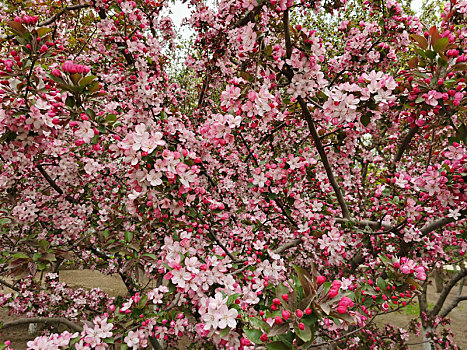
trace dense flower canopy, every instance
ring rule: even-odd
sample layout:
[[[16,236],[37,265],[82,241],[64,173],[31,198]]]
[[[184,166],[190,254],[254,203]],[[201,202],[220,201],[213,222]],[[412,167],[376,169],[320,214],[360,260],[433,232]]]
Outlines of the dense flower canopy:
[[[16,276],[15,293],[0,295],[0,304],[18,315],[67,319],[72,332],[43,335],[28,343],[30,349],[109,349],[119,342],[123,349],[172,347],[185,338],[193,348],[266,349],[304,349],[334,342],[344,349],[406,348],[407,332],[397,327],[380,333],[373,324],[375,316],[404,306],[425,288],[428,272],[444,263],[462,263],[467,246],[465,229],[467,64],[467,1],[452,1],[444,6],[439,25],[428,27],[395,1],[333,2],[281,0],[219,1],[216,7],[194,0],[188,3],[193,12],[187,23],[196,31],[184,67],[171,67],[177,45],[175,28],[166,13],[169,2],[152,0],[32,1],[6,4],[0,13],[3,39],[0,51],[0,146],[1,274]],[[58,280],[59,265],[68,261],[85,268],[121,275],[129,291],[128,297],[113,299],[100,290],[73,290]],[[436,328],[441,306],[422,319],[422,326]],[[333,27],[325,16],[341,14],[342,20]],[[452,339],[447,335],[435,346],[450,347]],[[319,21],[335,32],[330,33],[315,25]],[[43,281],[37,280],[43,271],[48,273]]]

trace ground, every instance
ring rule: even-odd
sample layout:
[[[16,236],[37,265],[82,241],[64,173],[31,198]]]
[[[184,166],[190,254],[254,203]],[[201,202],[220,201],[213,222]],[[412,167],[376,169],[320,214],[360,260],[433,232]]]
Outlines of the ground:
[[[106,276],[96,271],[82,270],[64,270],[60,272],[60,280],[67,283],[70,287],[81,287],[88,288],[99,287],[113,296],[124,295],[127,291],[119,276]],[[451,312],[450,317],[453,320],[451,325],[455,335],[455,340],[460,347],[467,350],[467,301],[462,304]],[[4,331],[0,337],[0,342],[9,339],[12,343],[14,350],[27,350],[26,342],[35,337],[28,334],[28,326],[19,326]],[[405,328],[411,319],[416,318],[418,311],[418,306],[415,304],[410,306],[405,310],[376,318],[377,324],[381,325],[386,322],[390,322],[400,327]],[[428,301],[429,305],[433,305],[438,295],[432,286],[429,286],[428,293]],[[0,320],[4,322],[10,321],[16,319],[13,317],[9,317],[6,311],[0,308]],[[448,298],[447,305],[455,296],[458,289],[454,289]],[[420,342],[420,338],[411,335],[410,343]],[[421,349],[421,345],[412,345],[410,350],[417,350]],[[0,294],[5,292],[0,290]]]

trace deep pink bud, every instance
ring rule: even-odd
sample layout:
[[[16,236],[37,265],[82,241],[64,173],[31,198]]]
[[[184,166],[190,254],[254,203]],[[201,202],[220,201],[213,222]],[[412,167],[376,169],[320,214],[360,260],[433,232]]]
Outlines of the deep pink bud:
[[[338,306],[337,311],[337,312],[341,314],[345,314],[347,311],[347,307],[345,306]]]
[[[317,277],[317,281],[318,285],[320,285],[324,283],[326,281],[326,277],[321,275]]]

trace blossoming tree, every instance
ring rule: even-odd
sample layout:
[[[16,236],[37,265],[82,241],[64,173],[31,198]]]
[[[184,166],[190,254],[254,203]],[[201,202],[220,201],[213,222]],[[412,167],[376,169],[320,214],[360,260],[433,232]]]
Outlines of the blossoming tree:
[[[465,296],[459,295],[452,305],[444,306],[447,295],[467,274],[464,266],[466,197],[465,174],[467,35],[467,2],[453,0],[444,7],[441,25],[426,28],[415,16],[407,15],[396,1],[364,1],[358,9],[366,20],[356,21],[350,14],[339,24],[334,42],[326,41],[315,28],[306,26],[316,13],[345,14],[350,5],[343,2],[276,0],[220,1],[215,8],[192,0],[189,23],[197,33],[185,64],[192,80],[173,79],[170,66],[176,35],[170,18],[164,16],[165,0],[31,1],[8,1],[1,11],[3,37],[0,52],[0,176],[1,198],[0,273],[15,280],[0,280],[14,292],[0,295],[0,305],[23,318],[3,324],[3,329],[30,322],[56,323],[64,327],[28,342],[29,349],[130,349],[149,348],[306,349],[333,346],[346,349],[407,348],[408,331],[392,326],[379,331],[373,322],[378,315],[396,311],[418,297],[424,349],[455,347],[450,332],[437,327]],[[68,262],[108,274],[119,274],[128,289],[128,297],[114,299],[100,290],[71,289],[58,279],[61,264]],[[462,267],[445,285],[435,308],[429,309],[426,301],[427,273],[445,262]]]

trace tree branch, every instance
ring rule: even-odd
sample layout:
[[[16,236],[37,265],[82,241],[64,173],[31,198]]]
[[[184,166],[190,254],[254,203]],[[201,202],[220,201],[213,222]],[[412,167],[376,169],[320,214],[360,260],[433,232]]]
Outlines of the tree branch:
[[[91,5],[87,4],[84,4],[80,5],[76,5],[68,6],[64,8],[51,17],[40,23],[37,25],[40,27],[48,25],[52,23],[64,14],[65,12],[79,9],[91,7]]]
[[[462,301],[466,301],[467,300],[467,296],[457,296],[453,301],[440,315],[440,316],[444,318],[445,317]]]
[[[452,289],[463,277],[467,276],[467,269],[463,269],[458,273],[453,276],[444,286],[442,291],[438,299],[438,300],[433,308],[429,313],[431,317],[438,315],[447,297]],[[452,309],[447,312],[449,313]]]
[[[443,218],[438,220],[431,223],[427,225],[421,229],[421,234],[426,235],[437,229],[442,227],[450,223],[457,221],[455,218],[451,217],[445,217]],[[466,216],[467,212],[467,210],[464,210],[460,211],[461,216],[460,219],[462,219]]]
[[[333,189],[336,195],[338,201],[341,208],[342,214],[345,219],[350,219],[350,213],[340,188],[335,179],[332,169],[321,141],[314,124],[306,102],[300,95],[297,99],[301,107],[304,117],[307,122],[309,130],[314,141],[316,147],[320,156],[328,178]]]
[[[64,193],[63,191],[50,176],[45,170],[42,166],[41,164],[37,164],[36,167],[50,185],[55,191],[61,195],[65,194]],[[65,195],[65,199],[70,202],[73,203],[77,203],[77,201],[72,197],[68,195]]]
[[[289,20],[289,11],[287,8],[284,12],[283,21],[284,26],[284,30],[286,49],[286,57],[289,58],[291,57],[292,52],[292,48],[290,35]]]
[[[409,145],[412,139],[415,135],[419,129],[419,127],[418,126],[414,126],[414,127],[410,129],[408,133],[402,142],[395,157],[394,158],[392,166],[394,171],[396,167],[396,165],[401,159],[403,155],[403,154]]]
[[[65,318],[59,317],[34,317],[30,318],[21,319],[4,323],[1,329],[5,329],[21,325],[32,323],[61,323],[67,326],[74,331],[80,332],[84,329],[77,324],[72,322]]]
[[[4,281],[5,280],[0,279],[0,284],[1,284],[17,292],[18,292],[20,291],[21,290],[8,282]]]
[[[296,238],[298,239],[295,239],[285,243],[274,250],[273,253],[280,254],[286,250],[290,248],[291,248],[295,247],[301,243],[302,243],[302,239],[300,238]]]

